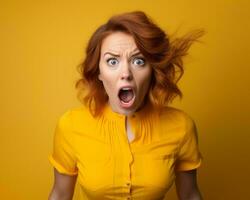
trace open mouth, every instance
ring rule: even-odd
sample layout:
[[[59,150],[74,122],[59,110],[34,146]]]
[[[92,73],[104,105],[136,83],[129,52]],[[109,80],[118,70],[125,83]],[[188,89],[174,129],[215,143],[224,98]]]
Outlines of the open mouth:
[[[126,88],[121,88],[119,91],[118,96],[120,100],[121,105],[123,106],[121,107],[125,107],[127,108],[131,106],[132,106],[132,105],[134,102],[135,98],[135,94],[133,89],[132,88],[124,87]]]

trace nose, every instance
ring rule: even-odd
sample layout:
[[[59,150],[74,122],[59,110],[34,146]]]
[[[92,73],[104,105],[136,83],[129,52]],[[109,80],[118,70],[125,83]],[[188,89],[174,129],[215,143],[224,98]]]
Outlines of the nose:
[[[128,63],[127,63],[122,66],[121,77],[122,80],[132,80],[133,78],[133,77],[130,67]]]

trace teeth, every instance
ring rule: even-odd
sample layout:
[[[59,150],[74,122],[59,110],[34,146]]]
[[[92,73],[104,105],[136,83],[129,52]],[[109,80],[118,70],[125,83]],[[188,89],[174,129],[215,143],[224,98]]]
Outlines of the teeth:
[[[122,88],[122,90],[131,90],[131,88]]]

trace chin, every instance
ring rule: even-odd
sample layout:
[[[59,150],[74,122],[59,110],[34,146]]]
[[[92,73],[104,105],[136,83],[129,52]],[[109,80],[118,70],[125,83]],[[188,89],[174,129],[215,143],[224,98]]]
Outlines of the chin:
[[[129,116],[134,114],[138,108],[139,107],[135,105],[130,108],[124,108],[120,107],[119,103],[117,101],[116,106],[117,107],[113,109],[114,111],[120,114],[124,115]]]
[[[135,112],[130,110],[124,109],[120,109],[122,108],[118,109],[117,113],[118,112],[120,114],[128,116],[129,115],[131,115]]]
[[[119,113],[127,116],[133,115],[136,111],[137,109],[132,108],[128,109],[120,108],[118,110]]]

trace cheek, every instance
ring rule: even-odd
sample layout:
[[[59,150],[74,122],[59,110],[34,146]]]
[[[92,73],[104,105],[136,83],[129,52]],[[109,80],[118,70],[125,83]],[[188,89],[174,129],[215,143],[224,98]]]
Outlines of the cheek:
[[[109,94],[112,93],[110,94],[114,93],[114,88],[115,84],[111,76],[110,76],[103,74],[101,77],[102,82],[106,92]]]
[[[104,81],[103,84],[106,92],[109,93],[112,91],[112,84],[111,84],[108,82]]]
[[[143,76],[141,78],[140,82],[140,86],[144,93],[146,93],[147,92],[151,82],[151,78],[152,74],[153,73],[149,72],[147,73]]]

